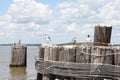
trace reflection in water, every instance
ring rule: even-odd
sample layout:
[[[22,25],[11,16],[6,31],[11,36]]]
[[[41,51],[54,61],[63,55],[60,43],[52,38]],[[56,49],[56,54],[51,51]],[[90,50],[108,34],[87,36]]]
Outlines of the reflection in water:
[[[24,67],[11,67],[10,70],[10,79],[8,80],[26,80],[26,68]]]

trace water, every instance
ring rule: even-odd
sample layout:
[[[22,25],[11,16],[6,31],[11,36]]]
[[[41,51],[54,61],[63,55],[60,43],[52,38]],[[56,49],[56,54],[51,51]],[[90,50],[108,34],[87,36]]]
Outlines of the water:
[[[25,68],[26,67],[22,67],[14,68],[16,67],[10,68],[9,66],[11,55],[11,47],[7,46],[0,46],[0,80],[34,80],[36,77],[36,73],[34,63],[35,65],[35,61],[34,57],[38,55],[38,47],[36,46],[33,47],[29,46],[27,48],[27,67]]]

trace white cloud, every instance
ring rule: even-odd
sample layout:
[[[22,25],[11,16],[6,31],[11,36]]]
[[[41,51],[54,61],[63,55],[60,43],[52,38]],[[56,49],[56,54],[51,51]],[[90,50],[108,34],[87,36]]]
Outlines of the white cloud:
[[[4,32],[0,32],[0,36],[3,36],[4,34]]]
[[[77,26],[76,23],[71,23],[73,24],[70,24],[67,28],[66,32],[70,32],[75,31],[77,30]]]
[[[43,33],[45,28],[46,28],[46,31],[49,26],[45,27],[47,23],[48,25],[51,20],[52,14],[52,9],[49,8],[49,5],[44,4],[40,3],[38,3],[34,0],[14,0],[13,2],[8,9],[7,13],[5,15],[1,16],[0,17],[0,31],[4,31],[0,33],[0,35],[4,37],[5,38],[15,39],[24,38],[25,36],[29,39],[33,36],[36,37],[39,35],[39,36]],[[29,33],[29,35],[32,35],[30,36],[26,36]]]
[[[39,3],[35,0],[14,0],[10,7],[9,6],[7,13],[5,14],[6,15],[0,16],[0,31],[1,31],[0,35],[5,37],[8,38],[12,35],[11,39],[19,39],[19,37],[22,37],[24,40],[29,41],[29,40],[40,41],[44,40],[39,38],[41,35],[42,37],[44,33],[48,33],[52,35],[55,41],[63,41],[65,40],[62,40],[62,37],[70,37],[67,39],[71,39],[74,35],[81,36],[83,37],[80,39],[83,39],[84,35],[90,34],[93,35],[94,33],[94,26],[98,25],[99,24],[109,24],[117,28],[113,28],[114,31],[113,34],[115,33],[119,33],[120,28],[119,30],[118,28],[120,24],[120,5],[119,7],[120,0],[96,0],[98,1],[94,0],[90,1],[91,0],[74,0],[70,2],[66,1],[63,2],[58,4],[53,8],[50,3],[48,4]],[[28,40],[24,39],[27,38],[28,38]],[[66,40],[66,41],[70,41],[71,40]],[[120,34],[116,35],[119,36],[119,35]]]
[[[93,23],[97,21],[98,24],[109,24],[113,26],[116,27],[116,25],[120,24],[119,21],[120,20],[120,15],[117,15],[120,14],[120,11],[119,11],[120,7],[118,7],[119,6],[119,4],[115,4],[119,2],[119,0],[115,0],[114,2],[111,0],[111,1],[109,1],[108,3],[100,8],[99,8],[99,13],[96,14],[97,15],[91,16],[89,17],[89,20],[91,20]],[[118,8],[119,8],[119,9]],[[97,19],[97,20],[96,20]]]
[[[12,19],[13,22],[24,23],[32,21],[35,21],[37,23],[42,23],[40,24],[44,23],[47,23],[49,20],[51,16],[52,12],[51,8],[50,10],[49,7],[50,6],[40,3],[38,3],[34,0],[14,0],[13,4],[12,4],[7,12],[8,15],[11,15]]]
[[[75,4],[72,2],[64,2],[59,4],[58,3],[57,8],[62,8],[71,7]]]

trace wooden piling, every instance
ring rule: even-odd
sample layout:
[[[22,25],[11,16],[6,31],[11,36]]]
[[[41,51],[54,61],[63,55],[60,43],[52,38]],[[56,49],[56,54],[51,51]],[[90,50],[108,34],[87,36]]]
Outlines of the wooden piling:
[[[75,47],[71,48],[64,48],[64,57],[63,61],[66,62],[75,62],[76,60],[76,52]]]
[[[56,61],[57,60],[57,56],[56,51],[57,53],[57,48],[53,47],[46,46],[44,50],[44,61],[49,60]],[[53,75],[49,74],[43,74],[43,76],[42,80],[53,80],[57,77],[56,76],[52,74]],[[49,65],[48,67],[50,67]]]
[[[108,46],[109,45],[111,40],[112,26],[103,26],[97,25],[99,26],[95,26],[94,37],[94,45],[97,46]],[[93,63],[99,63],[108,64],[112,64],[110,65],[114,64],[114,55],[113,57],[111,49],[107,49],[105,50],[101,48],[96,48],[98,49],[94,51],[96,52],[98,56],[94,56],[94,58],[95,58]],[[108,53],[110,54],[107,54]]]
[[[58,46],[57,53],[55,53],[59,55],[55,56],[58,58],[58,61],[64,62],[62,61],[67,62],[75,62],[76,58],[76,55],[75,48],[71,48],[67,46],[66,47],[64,46],[60,46],[59,48]],[[57,77],[58,79],[63,80],[62,78],[71,80],[74,80],[74,78],[67,77],[67,79],[66,76],[61,76],[63,77]],[[57,57],[57,56],[58,56],[59,57]]]
[[[50,50],[49,52],[49,47],[44,46],[40,46],[39,49],[39,56],[40,60],[44,61],[49,59],[49,54]],[[37,75],[37,80],[50,80],[50,78],[48,74],[42,74],[38,72]]]
[[[59,61],[64,61],[64,52],[65,52],[63,47],[59,47],[58,51],[59,50],[58,52],[59,56],[58,62]]]
[[[120,66],[120,47],[116,47],[116,49],[113,49],[114,57],[114,65],[116,65]]]
[[[79,63],[91,63],[91,62],[90,59],[91,61],[90,57],[91,51],[90,50],[90,46],[89,48],[85,47],[77,47],[76,50],[76,56],[77,54],[76,58],[76,62]]]
[[[27,46],[20,44],[18,45],[13,45],[11,48],[11,60],[10,67],[23,67],[27,66]]]
[[[40,60],[44,60],[44,58],[45,48],[42,46],[40,46],[39,49],[39,58]],[[39,73],[37,73],[37,80],[42,80],[43,76],[43,74]]]
[[[45,48],[41,46],[39,48],[39,58],[43,60],[44,58],[44,54]]]
[[[112,80],[115,77],[119,78],[119,68],[120,70],[119,63],[119,56],[120,48],[117,49],[116,47],[106,46],[87,46],[67,47],[61,46],[57,47],[51,46],[52,47],[47,46],[49,47],[43,47],[45,48],[43,52],[44,52],[44,56],[45,56],[43,60],[45,61],[41,62],[41,68],[36,67],[36,69],[42,70],[41,74],[44,76],[41,78],[48,80],[57,79],[61,79],[61,80],[65,79],[70,80],[101,80],[108,79]],[[40,61],[36,62],[39,63],[39,62]],[[39,64],[38,66],[40,66]],[[115,66],[116,65],[118,66]]]
[[[91,56],[90,58],[91,52],[91,47],[83,47],[79,46],[81,47],[76,47],[76,63],[91,63]],[[74,80],[92,80],[92,78],[84,78],[80,77],[82,78],[77,78]],[[90,75],[90,73],[88,73],[86,74]],[[90,68],[89,71],[90,72]]]
[[[52,56],[53,54],[52,59],[52,60],[57,61],[59,61],[59,47],[54,47],[53,52]]]
[[[99,26],[95,26],[94,40],[94,45],[97,46],[102,46],[100,45],[107,46],[110,42],[111,38],[112,26],[103,26],[97,25]]]
[[[114,57],[113,50],[110,48],[106,48],[104,55],[104,59],[102,63],[105,64],[109,64],[114,65]]]
[[[76,47],[71,47],[73,48],[67,48],[67,52],[63,55],[65,55],[64,61],[67,62],[75,63],[76,61]],[[67,80],[74,80],[76,79],[72,77],[68,77]]]
[[[113,49],[109,47],[104,47],[100,46],[102,47],[93,47],[92,51],[92,55],[91,62],[95,64],[99,64],[104,65],[109,64],[110,65],[114,65],[114,58]],[[96,71],[97,70],[96,74],[97,73],[99,73],[99,76],[102,68],[101,66],[98,66],[98,68],[94,70]],[[108,67],[106,67],[105,70],[110,70],[114,71],[114,68],[111,68],[111,69]],[[102,74],[101,77],[97,78],[99,79],[105,79],[103,78],[102,78]],[[111,77],[112,77],[112,76],[111,75]]]

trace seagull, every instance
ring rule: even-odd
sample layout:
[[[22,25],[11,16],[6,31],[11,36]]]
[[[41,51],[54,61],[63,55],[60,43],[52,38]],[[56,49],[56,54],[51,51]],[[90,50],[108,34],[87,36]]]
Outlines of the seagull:
[[[45,34],[45,38],[47,45],[51,40],[51,39],[48,34]]]
[[[21,40],[20,41],[19,39],[18,44],[21,44]]]
[[[74,45],[77,41],[75,36],[72,40],[72,42]]]
[[[87,40],[87,42],[91,42],[90,35],[88,35]]]

